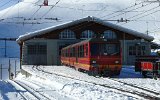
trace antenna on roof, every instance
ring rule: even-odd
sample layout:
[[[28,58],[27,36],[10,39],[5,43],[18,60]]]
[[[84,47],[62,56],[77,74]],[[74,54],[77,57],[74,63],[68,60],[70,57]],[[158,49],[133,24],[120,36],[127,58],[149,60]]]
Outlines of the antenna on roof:
[[[147,32],[146,30],[147,36],[149,32],[148,29],[148,21],[146,22],[147,26]]]
[[[39,7],[44,6],[50,6],[52,5],[48,5],[48,0],[44,0],[43,4],[38,6],[41,6]]]
[[[44,0],[44,4],[43,2],[44,6],[48,6],[48,0]]]

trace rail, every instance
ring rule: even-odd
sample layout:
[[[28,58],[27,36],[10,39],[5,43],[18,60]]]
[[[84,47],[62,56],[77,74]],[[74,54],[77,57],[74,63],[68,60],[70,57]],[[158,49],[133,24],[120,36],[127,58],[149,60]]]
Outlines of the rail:
[[[133,88],[136,88],[136,90],[132,90],[122,88],[114,86],[111,86],[107,84],[99,84],[95,82],[91,82],[86,80],[79,79],[72,77],[67,76],[58,74],[56,73],[53,73],[45,71],[38,66],[33,66],[34,69],[36,67],[37,70],[42,72],[45,73],[53,75],[54,74],[54,75],[66,78],[68,78],[76,80],[81,81],[92,84],[100,86],[105,87],[116,90],[123,92],[132,94],[142,97],[146,99],[153,100],[159,100],[160,98],[160,96],[159,98],[157,95],[158,95],[160,94],[153,91],[145,89],[142,89],[142,88],[127,84],[124,84]],[[146,92],[156,95],[157,96],[149,95],[146,93],[145,92]],[[141,92],[137,91],[137,89],[141,90],[145,91],[143,92]],[[122,82],[116,81],[118,82],[122,84]]]

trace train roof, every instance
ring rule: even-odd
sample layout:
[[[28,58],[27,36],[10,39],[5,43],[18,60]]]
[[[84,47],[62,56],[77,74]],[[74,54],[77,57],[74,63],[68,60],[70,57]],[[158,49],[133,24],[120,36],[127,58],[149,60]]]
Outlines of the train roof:
[[[20,45],[20,43],[31,38],[33,38],[39,35],[42,35],[55,30],[66,28],[73,25],[87,21],[89,22],[93,22],[98,23],[105,26],[121,31],[135,36],[140,37],[149,41],[153,41],[154,39],[154,37],[138,32],[127,28],[125,28],[121,26],[110,23],[95,17],[89,16],[78,20],[72,21],[65,23],[55,26],[54,26],[40,30],[33,32],[28,33],[20,36],[19,37],[17,40],[17,41]]]
[[[111,40],[107,41],[106,39],[100,38],[89,38],[91,39],[87,39],[74,44],[72,44],[63,48],[64,49],[68,49],[66,48],[72,47],[76,45],[79,45],[84,44],[90,42],[103,42],[116,43],[121,43],[119,41],[115,40]]]

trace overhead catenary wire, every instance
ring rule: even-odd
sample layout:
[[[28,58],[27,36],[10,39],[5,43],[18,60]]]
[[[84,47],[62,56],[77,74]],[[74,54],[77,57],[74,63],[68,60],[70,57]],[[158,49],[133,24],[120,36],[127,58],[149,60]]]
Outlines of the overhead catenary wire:
[[[51,7],[44,15],[43,14],[41,18],[43,18],[45,16],[57,5],[61,0],[59,0],[52,6]]]
[[[8,9],[5,13],[0,16],[0,18],[2,18],[10,12],[10,10],[12,10],[15,6],[17,3],[20,3],[18,2],[16,2],[15,5],[14,5],[9,8]]]
[[[54,7],[61,8],[65,8],[73,10],[78,10],[82,11],[83,10],[83,11],[94,12],[99,12],[103,10],[101,9],[97,9],[99,10],[95,9],[82,9],[78,8],[70,7],[60,6],[56,6]]]
[[[42,15],[40,19],[43,19],[45,15],[46,16],[57,4],[61,1],[59,0],[52,6],[51,7],[43,16]],[[37,21],[38,22],[34,22],[30,28],[31,30],[33,27],[34,23],[41,24],[41,23]],[[40,7],[33,15],[34,15],[40,10],[41,6]],[[47,7],[46,5],[45,7]],[[57,17],[57,19],[58,19],[58,18]]]
[[[132,8],[136,6],[144,3],[145,2],[141,2],[139,3],[135,5],[135,4],[125,8],[117,11],[113,11],[115,12],[99,17],[101,18],[105,18],[103,17],[110,16],[116,14],[118,13],[116,12],[123,12],[125,10]]]
[[[156,11],[150,12],[151,13],[145,14],[146,15],[140,16],[140,17],[133,19],[133,21],[135,21],[142,18],[150,15],[159,12],[160,10],[155,10]],[[123,25],[128,23],[120,24]],[[157,6],[156,8],[160,7],[160,6]],[[131,21],[132,22],[132,21]],[[128,22],[129,23],[129,22]]]
[[[127,13],[131,11],[137,10],[144,7],[149,5],[153,3],[150,3],[136,8],[134,8],[126,12],[122,12],[122,13],[114,15],[114,16],[107,18],[108,19],[114,18]]]
[[[9,0],[9,1],[0,6],[0,8],[1,8],[13,1],[14,0]]]
[[[39,7],[36,11],[36,12],[34,12],[30,18],[33,18],[37,12],[41,9],[41,7]]]
[[[147,31],[150,33],[154,33],[159,32],[160,34],[160,28],[156,28],[158,29],[154,29]]]
[[[152,8],[147,10],[147,11],[140,13],[126,19],[130,19],[138,16],[146,13],[155,9],[160,7],[159,5],[157,6]]]

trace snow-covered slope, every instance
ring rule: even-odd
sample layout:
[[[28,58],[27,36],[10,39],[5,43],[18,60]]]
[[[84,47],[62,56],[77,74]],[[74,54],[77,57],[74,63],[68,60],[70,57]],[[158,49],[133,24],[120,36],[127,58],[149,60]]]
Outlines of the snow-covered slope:
[[[49,0],[49,5],[52,5],[50,6],[40,6],[38,5],[42,5],[44,0],[21,0],[23,1],[18,3],[16,2],[15,1],[15,5],[1,11],[0,12],[0,16],[2,20],[0,20],[0,38],[3,37],[16,37],[16,39],[19,35],[26,34],[24,33],[35,31],[44,28],[64,23],[73,20],[88,16],[93,16],[106,20],[112,17],[114,17],[110,19],[113,19],[128,18],[138,13],[142,13],[143,12],[138,12],[136,11],[146,10],[152,7],[158,6],[155,4],[151,4],[153,5],[141,7],[141,9],[134,10],[132,9],[142,6],[140,5],[136,6],[129,9],[127,9],[124,11],[132,10],[135,12],[126,13],[122,12],[118,12],[117,11],[115,15],[108,15],[115,11],[122,9],[129,6],[134,5],[135,1],[133,0],[115,0],[117,1],[109,0],[58,0]],[[139,22],[135,21],[128,24],[122,23],[112,22],[114,23],[144,33],[147,29],[147,25],[145,21],[143,22]],[[15,42],[14,45],[14,49],[10,51],[12,51],[11,56],[16,55],[20,55],[18,54],[19,50],[18,46]],[[152,18],[151,16],[143,18],[144,20],[151,19],[158,19],[157,15],[152,14]],[[154,29],[155,26],[155,22],[150,23],[149,21],[148,25],[149,29]],[[4,49],[0,49],[0,56],[2,56],[4,52]],[[46,18],[57,18],[60,20],[50,20]],[[118,15],[121,13],[125,13],[120,16]],[[3,44],[0,40],[0,44],[2,45]],[[158,25],[158,23],[156,23],[156,28]],[[146,3],[142,4],[146,6]],[[153,34],[149,34],[153,36],[155,35]]]

